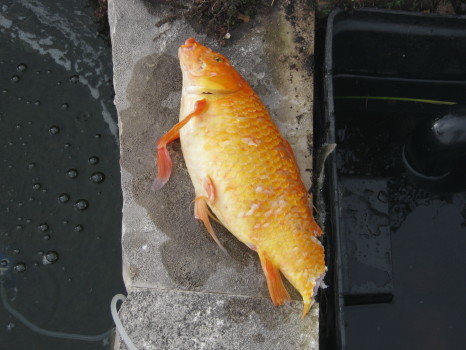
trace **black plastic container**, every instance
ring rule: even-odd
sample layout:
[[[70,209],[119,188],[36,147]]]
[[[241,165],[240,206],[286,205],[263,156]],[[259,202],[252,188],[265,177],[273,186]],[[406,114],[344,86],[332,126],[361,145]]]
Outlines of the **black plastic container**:
[[[398,234],[393,243],[393,234],[403,229],[413,233],[406,243],[414,237],[420,237],[421,256],[426,259],[426,266],[430,266],[430,246],[423,246],[421,233],[415,233],[417,223],[408,228],[404,222],[412,211],[455,203],[445,215],[446,222],[458,209],[465,218],[464,194],[442,194],[442,187],[434,194],[410,181],[409,170],[403,164],[403,149],[419,126],[448,113],[452,107],[466,103],[466,17],[449,17],[393,11],[363,9],[350,12],[336,10],[330,14],[327,25],[324,74],[325,112],[320,131],[326,134],[323,143],[337,143],[337,151],[330,156],[326,169],[327,186],[323,195],[328,209],[327,230],[330,236],[327,247],[333,272],[333,299],[327,303],[334,304],[335,313],[325,321],[334,323],[325,327],[336,329],[336,339],[330,348],[347,349],[462,349],[466,341],[461,332],[454,331],[466,326],[466,322],[452,316],[452,325],[445,323],[442,314],[449,304],[447,291],[429,302],[438,313],[441,332],[426,321],[425,335],[415,334],[416,327],[404,327],[413,330],[411,338],[397,329],[397,323],[422,318],[423,307],[415,308],[409,293],[415,293],[410,283],[406,283],[409,251],[398,247],[405,242]],[[462,275],[466,259],[458,253],[446,267],[451,277]],[[465,221],[452,229],[452,236],[456,241],[450,249],[465,237]],[[466,279],[462,278],[451,284],[455,291],[466,288]],[[425,232],[426,242],[433,242],[437,231]],[[457,307],[466,315],[466,303],[460,302]],[[368,325],[367,332],[362,332],[355,323]],[[431,287],[417,290],[420,299]],[[438,259],[448,259],[444,252]],[[405,309],[399,306],[404,302],[408,303]],[[394,243],[396,251],[391,251]]]

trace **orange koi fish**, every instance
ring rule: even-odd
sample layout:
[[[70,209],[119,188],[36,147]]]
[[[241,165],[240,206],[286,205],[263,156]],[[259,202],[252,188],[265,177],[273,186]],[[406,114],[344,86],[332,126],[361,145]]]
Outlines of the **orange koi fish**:
[[[283,137],[259,98],[241,75],[233,68],[228,59],[190,38],[179,49],[179,56],[183,77],[183,84],[179,122],[157,142],[157,159],[158,175],[152,188],[159,190],[169,179],[173,167],[166,145],[180,137],[183,154],[195,191],[195,217],[203,221],[212,238],[223,248],[216,236],[209,221],[209,208],[229,231],[258,254],[274,306],[284,304],[290,297],[283,284],[281,272],[301,294],[304,304],[302,317],[306,315],[313,303],[313,298],[325,275],[324,248],[318,239],[323,233],[313,217],[308,193],[300,177],[300,172],[291,147]]]

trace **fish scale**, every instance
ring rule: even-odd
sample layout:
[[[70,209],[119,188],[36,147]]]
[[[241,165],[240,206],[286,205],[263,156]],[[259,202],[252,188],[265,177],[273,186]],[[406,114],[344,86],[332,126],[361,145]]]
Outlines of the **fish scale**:
[[[196,218],[203,220],[212,237],[220,244],[209,222],[207,205],[226,228],[241,241],[259,254],[271,296],[275,305],[282,304],[289,296],[281,280],[280,271],[302,295],[304,303],[303,318],[313,303],[313,297],[325,273],[324,250],[317,237],[323,233],[313,218],[309,195],[300,177],[300,172],[291,148],[282,135],[259,98],[248,84],[231,65],[225,57],[199,44],[193,39],[189,39],[180,47],[179,54],[183,77],[183,89],[180,116],[180,122],[158,142],[158,165],[159,173],[154,186],[159,189],[170,177],[171,165],[166,145],[179,135],[184,158],[196,192],[195,211]]]

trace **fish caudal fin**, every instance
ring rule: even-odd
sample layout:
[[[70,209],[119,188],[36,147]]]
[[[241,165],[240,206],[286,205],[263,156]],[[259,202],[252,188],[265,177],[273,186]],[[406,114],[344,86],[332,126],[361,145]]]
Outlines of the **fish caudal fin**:
[[[152,190],[156,191],[162,188],[168,181],[170,177],[172,170],[172,164],[168,150],[167,145],[180,137],[180,129],[190,121],[194,117],[202,113],[205,109],[207,105],[207,101],[203,98],[202,100],[196,101],[193,112],[188,115],[181,121],[174,126],[158,141],[157,146],[157,164],[158,172],[157,177],[154,181],[152,186]]]
[[[304,318],[309,311],[314,302],[313,302],[312,298],[303,298],[303,309],[302,318]]]
[[[207,204],[207,197],[203,196],[195,197],[195,206],[194,210],[196,219],[202,220],[207,230],[213,239],[224,253],[228,254],[226,250],[218,239],[210,223],[209,216],[209,210]]]
[[[272,264],[272,262],[266,257],[264,253],[258,250],[258,252],[262,268],[266,278],[269,291],[274,306],[281,305],[286,301],[291,299],[284,285],[278,268]]]

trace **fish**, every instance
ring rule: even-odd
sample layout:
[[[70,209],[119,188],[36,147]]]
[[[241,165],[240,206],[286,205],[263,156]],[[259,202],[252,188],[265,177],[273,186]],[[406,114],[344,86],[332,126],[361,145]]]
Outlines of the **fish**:
[[[273,305],[282,305],[291,298],[283,282],[282,274],[301,295],[303,300],[303,319],[311,307],[318,289],[325,286],[323,281],[326,270],[324,248],[319,239],[323,232],[313,217],[311,198],[300,176],[300,171],[291,146],[282,135],[258,96],[225,56],[189,38],[179,48],[178,53],[182,74],[182,89],[179,122],[160,138],[157,144],[157,176],[153,184],[153,190],[160,190],[169,179],[172,171],[172,164],[167,146],[171,142],[179,138],[184,159],[195,190],[194,217],[202,221],[215,242],[224,250],[213,229],[209,219],[212,214],[238,239],[258,254]]]

